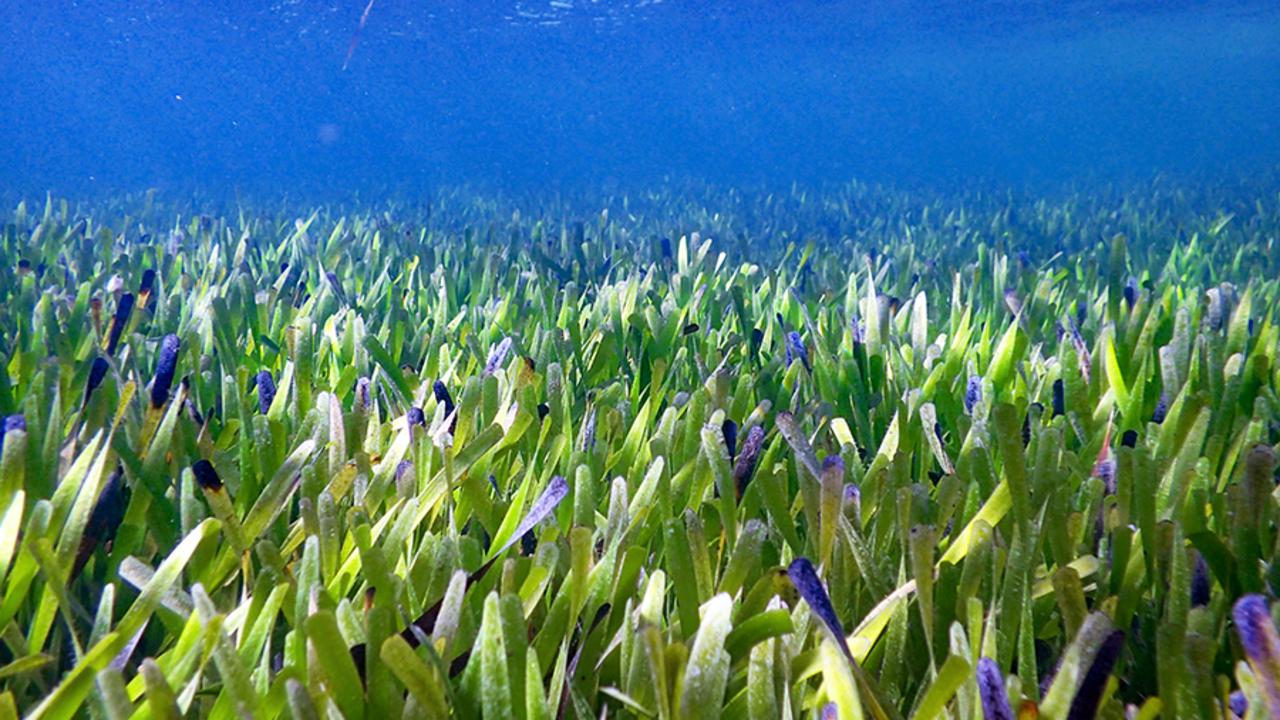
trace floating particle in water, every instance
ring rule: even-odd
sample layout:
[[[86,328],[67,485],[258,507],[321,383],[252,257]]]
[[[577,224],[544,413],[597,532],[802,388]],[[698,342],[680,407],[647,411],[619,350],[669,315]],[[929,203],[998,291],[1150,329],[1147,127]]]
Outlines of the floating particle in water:
[[[326,146],[333,145],[338,142],[341,137],[341,129],[339,125],[328,121],[317,126],[316,137],[319,143]]]
[[[362,13],[358,24],[349,42],[348,48],[342,66],[343,71],[347,70],[361,39],[362,33],[368,21],[369,16],[374,6],[376,0],[369,0]]]

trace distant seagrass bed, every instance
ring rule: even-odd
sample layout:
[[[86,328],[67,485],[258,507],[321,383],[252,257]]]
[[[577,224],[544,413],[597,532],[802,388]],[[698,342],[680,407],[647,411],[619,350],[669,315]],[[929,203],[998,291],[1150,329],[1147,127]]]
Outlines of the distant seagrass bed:
[[[464,188],[369,204],[191,200],[151,192],[83,202],[33,196],[0,210],[0,717],[31,717],[896,718],[1280,717],[1280,645],[1272,600],[1280,591],[1277,460],[1280,438],[1280,194],[1272,183],[1192,186],[1160,181],[1091,193],[919,193],[854,183],[768,192],[708,186],[658,187],[642,192],[505,195]]]

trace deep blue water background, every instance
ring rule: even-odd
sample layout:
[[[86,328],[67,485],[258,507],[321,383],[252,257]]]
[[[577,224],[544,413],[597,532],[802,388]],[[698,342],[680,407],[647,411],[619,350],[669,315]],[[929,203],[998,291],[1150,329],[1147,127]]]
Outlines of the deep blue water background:
[[[1159,174],[1201,182],[1273,175],[1280,164],[1280,2],[885,1],[521,0],[376,0],[348,68],[342,66],[367,0],[3,0],[0,11],[0,193],[97,196],[146,188],[219,195],[236,191],[318,199],[420,191],[441,183],[519,190],[625,188],[691,178],[722,184],[822,183],[858,179],[907,186],[1088,187],[1090,183],[1143,180]]]

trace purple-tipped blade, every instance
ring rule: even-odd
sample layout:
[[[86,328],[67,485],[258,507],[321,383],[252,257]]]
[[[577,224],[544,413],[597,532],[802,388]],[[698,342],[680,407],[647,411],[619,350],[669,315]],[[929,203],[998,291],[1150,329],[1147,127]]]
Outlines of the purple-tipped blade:
[[[276,393],[276,387],[270,371],[263,369],[255,377],[255,383],[257,388],[260,413],[266,416],[274,400]]]
[[[976,673],[983,713],[985,720],[1014,720],[1014,715],[1008,700],[1002,673],[996,662],[990,658],[984,657],[979,660]]]
[[[494,553],[495,557],[502,554],[524,535],[530,531],[552,513],[569,492],[569,485],[563,476],[555,476],[529,510],[515,530],[498,551]]]
[[[156,408],[162,407],[168,400],[175,374],[181,344],[179,338],[171,334],[164,337],[160,347],[155,374],[151,388],[150,398],[152,406]]]

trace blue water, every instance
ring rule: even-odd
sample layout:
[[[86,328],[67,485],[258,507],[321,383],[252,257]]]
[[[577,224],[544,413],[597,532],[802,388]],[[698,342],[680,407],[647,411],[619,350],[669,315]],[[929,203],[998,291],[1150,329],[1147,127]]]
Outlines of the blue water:
[[[147,188],[220,194],[238,192],[322,199],[421,190],[441,183],[512,189],[628,188],[688,178],[722,184],[824,183],[855,178],[904,186],[1070,186],[1174,176],[1198,181],[1272,175],[1280,164],[1280,2],[883,1],[501,0],[375,0],[345,71],[343,67],[367,0],[5,0],[0,12],[0,192],[91,196]]]

